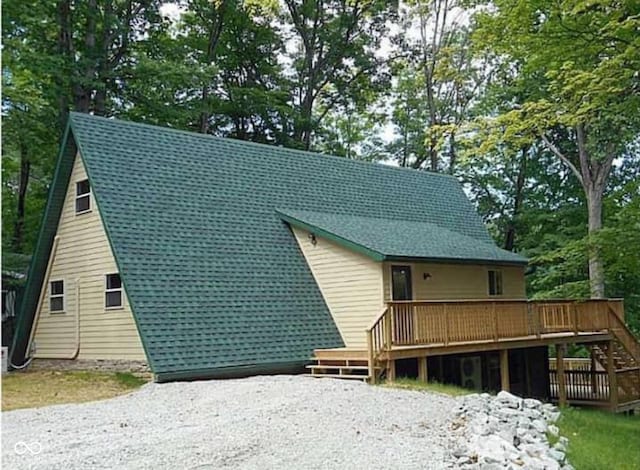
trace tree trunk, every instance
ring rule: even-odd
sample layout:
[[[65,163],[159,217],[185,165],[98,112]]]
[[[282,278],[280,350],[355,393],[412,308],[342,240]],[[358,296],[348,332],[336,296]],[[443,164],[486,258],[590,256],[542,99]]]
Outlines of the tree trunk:
[[[504,248],[508,251],[513,251],[515,244],[516,227],[515,225],[517,218],[519,215],[522,203],[526,173],[528,148],[526,147],[522,149],[522,158],[517,177],[516,182],[513,211],[512,216],[508,223],[505,238],[505,243]]]
[[[211,2],[212,8],[212,15],[213,17],[207,43],[206,60],[207,65],[210,65],[214,60],[216,56],[216,49],[222,32],[225,19],[224,17],[226,5],[226,1],[222,1],[216,6],[215,2]],[[211,114],[208,107],[209,93],[210,83],[205,83],[202,88],[202,110],[199,117],[198,128],[198,132],[205,134],[209,132]]]
[[[604,298],[605,294],[604,289],[604,267],[599,248],[594,243],[592,238],[602,227],[602,215],[603,187],[599,188],[591,186],[585,189],[588,208],[589,257],[589,270],[590,290],[592,298]]]
[[[602,206],[604,192],[616,153],[616,143],[610,142],[604,146],[604,158],[600,159],[590,154],[587,144],[587,138],[588,126],[580,122],[576,127],[576,139],[578,150],[578,165],[564,154],[545,134],[541,136],[544,143],[573,173],[579,180],[585,192],[588,209],[588,230],[589,240],[588,255],[590,290],[591,298],[603,298],[605,294],[604,267],[600,251],[595,241],[595,236],[602,227]]]
[[[30,162],[26,145],[22,141],[20,144],[20,173],[18,193],[16,221],[14,226],[13,243],[13,250],[18,253],[23,252],[24,238],[25,212],[25,206],[27,190],[29,182],[30,170]]]
[[[59,92],[58,95],[58,116],[60,129],[64,130],[67,122],[67,118],[69,110],[69,100],[67,92],[68,83],[66,77],[71,69],[72,53],[73,49],[71,19],[71,0],[63,0],[58,2],[57,6],[58,36],[58,52],[64,60],[64,66],[62,71],[56,75],[56,80]]]

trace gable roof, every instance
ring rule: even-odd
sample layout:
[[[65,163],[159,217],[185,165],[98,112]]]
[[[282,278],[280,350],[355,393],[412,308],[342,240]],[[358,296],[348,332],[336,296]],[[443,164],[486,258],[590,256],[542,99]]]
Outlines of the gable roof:
[[[24,357],[28,334],[69,178],[76,147],[82,156],[99,210],[153,371],[161,378],[205,376],[211,371],[251,366],[259,371],[261,366],[304,362],[314,348],[342,346],[342,340],[297,244],[276,208],[423,224],[438,226],[485,244],[494,243],[455,178],[340,158],[75,113],[70,113],[70,137],[64,141],[27,286],[30,301],[22,303],[21,334],[11,353]]]
[[[445,262],[478,262],[498,264],[527,264],[526,258],[514,253],[498,248],[495,244],[453,231],[433,223],[380,218],[285,209],[278,209],[282,219],[293,225],[326,237],[348,248],[355,249],[377,261],[406,259]]]

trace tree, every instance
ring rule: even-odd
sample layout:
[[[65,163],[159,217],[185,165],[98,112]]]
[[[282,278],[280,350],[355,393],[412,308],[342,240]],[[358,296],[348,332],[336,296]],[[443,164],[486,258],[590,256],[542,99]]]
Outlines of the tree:
[[[291,65],[286,71],[289,76],[290,99],[296,111],[293,127],[293,139],[304,149],[311,149],[313,135],[327,115],[339,106],[345,107],[352,103],[359,106],[371,101],[386,81],[385,68],[386,60],[377,58],[376,53],[387,30],[386,21],[393,7],[392,3],[380,0],[284,0],[285,10],[282,16],[280,27],[281,35],[287,45],[283,52],[286,62]]]
[[[640,68],[640,39],[636,32],[640,24],[640,6],[630,3],[612,3],[605,0],[552,2],[547,1],[501,0],[492,3],[496,8],[478,14],[479,28],[475,37],[479,44],[517,65],[524,76],[540,76],[537,93],[519,107],[501,115],[497,122],[500,127],[506,127],[508,135],[519,136],[527,133],[537,136],[552,153],[570,169],[582,186],[587,201],[589,241],[589,277],[592,297],[604,297],[604,270],[601,253],[595,241],[602,226],[603,197],[614,160],[621,155],[638,134],[640,122],[637,110],[640,105],[640,87],[636,71]]]

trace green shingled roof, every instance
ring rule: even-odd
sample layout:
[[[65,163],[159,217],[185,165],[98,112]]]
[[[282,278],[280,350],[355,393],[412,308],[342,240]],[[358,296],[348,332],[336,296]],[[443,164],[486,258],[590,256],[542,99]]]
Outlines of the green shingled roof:
[[[349,248],[358,250],[377,261],[404,259],[465,262],[477,262],[501,264],[526,264],[526,258],[511,252],[498,248],[495,244],[453,231],[433,223],[340,214],[332,214],[297,210],[279,209],[278,212],[284,220],[293,225],[327,237]]]
[[[292,234],[276,208],[286,208],[286,214],[316,214],[315,222],[338,233],[338,218],[360,226],[358,243],[380,247],[362,235],[365,226],[373,220],[385,220],[385,234],[395,224],[420,233],[419,226],[441,236],[445,229],[459,240],[472,240],[475,247],[492,247],[492,239],[456,180],[451,177],[180,131],[75,113],[70,116],[70,136],[63,145],[27,287],[33,300],[39,291],[69,178],[76,145],[82,156],[151,367],[160,379],[199,377],[237,370],[266,372],[280,365],[302,364],[316,348],[344,345],[320,292]],[[23,357],[36,302],[23,302],[20,329],[12,354],[15,363]],[[318,219],[318,214],[334,214],[333,222]]]

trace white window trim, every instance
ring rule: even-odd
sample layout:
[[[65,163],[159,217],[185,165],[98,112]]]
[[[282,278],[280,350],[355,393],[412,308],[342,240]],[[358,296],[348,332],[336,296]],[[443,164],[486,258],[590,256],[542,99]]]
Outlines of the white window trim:
[[[93,208],[92,199],[92,190],[91,185],[88,178],[84,178],[75,182],[75,187],[74,210],[76,216],[81,215],[92,212],[92,206]],[[89,201],[89,209],[79,212],[76,210],[77,204],[78,199],[88,197]],[[84,181],[89,182],[89,192],[81,195],[77,195],[77,184]]]
[[[109,273],[104,275],[104,307],[107,311],[124,309],[124,292],[123,288],[122,279],[119,273]],[[107,306],[107,293],[111,292],[121,292],[121,304],[117,306]],[[119,275],[121,284],[120,288],[108,289],[107,286],[107,278],[111,275]]]
[[[48,306],[49,310],[49,314],[57,315],[60,314],[65,314],[67,305],[66,298],[66,283],[64,279],[58,278],[60,279],[51,279],[49,282],[49,294],[48,299],[49,303]],[[51,310],[51,298],[62,298],[62,310]],[[63,294],[52,294],[52,283],[56,282],[60,282],[60,280],[63,284]]]
[[[488,296],[493,298],[498,297],[504,297],[504,275],[502,269],[494,268],[490,268],[492,269],[487,269],[487,288]],[[501,292],[496,294],[492,294],[490,290],[489,273],[492,272],[499,273],[500,279],[500,284],[499,282]],[[496,288],[498,287],[498,283],[496,282]],[[497,281],[497,277],[496,280]]]

